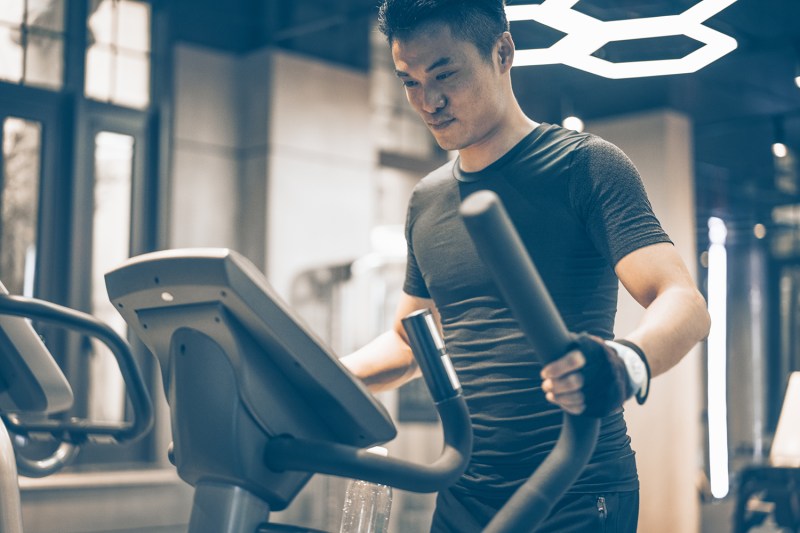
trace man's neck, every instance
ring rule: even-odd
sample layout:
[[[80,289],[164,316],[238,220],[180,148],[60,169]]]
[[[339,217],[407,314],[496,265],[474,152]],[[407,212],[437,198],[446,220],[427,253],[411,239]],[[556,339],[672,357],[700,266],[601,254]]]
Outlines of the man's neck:
[[[482,170],[499,159],[539,125],[520,112],[513,119],[499,125],[497,129],[481,142],[459,150],[459,163],[460,169],[466,172],[476,172]]]

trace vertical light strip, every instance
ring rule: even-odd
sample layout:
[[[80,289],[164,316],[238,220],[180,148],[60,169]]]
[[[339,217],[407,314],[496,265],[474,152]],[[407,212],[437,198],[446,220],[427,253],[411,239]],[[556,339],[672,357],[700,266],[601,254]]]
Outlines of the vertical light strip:
[[[753,445],[753,462],[763,461],[764,451],[764,400],[765,396],[764,383],[764,351],[763,347],[764,337],[763,325],[764,321],[764,298],[762,290],[764,268],[763,263],[763,257],[758,250],[754,249],[750,251],[750,288],[751,328],[752,373]]]
[[[727,231],[724,221],[712,216],[708,222],[710,244],[708,262],[708,308],[712,323],[708,339],[708,425],[710,482],[712,495],[716,498],[723,498],[728,494],[729,488],[727,416],[727,389],[726,382],[727,346],[726,342],[727,322],[727,255],[725,246]]]

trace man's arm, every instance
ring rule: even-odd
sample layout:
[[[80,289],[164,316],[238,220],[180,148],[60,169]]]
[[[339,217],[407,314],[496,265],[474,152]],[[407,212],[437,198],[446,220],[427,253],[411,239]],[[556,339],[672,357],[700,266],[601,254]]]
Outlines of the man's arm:
[[[639,304],[645,307],[644,315],[635,329],[623,337],[639,346],[646,355],[653,377],[662,374],[677,364],[695,344],[707,336],[710,326],[710,320],[705,303],[685,265],[672,244],[660,243],[639,249],[629,254],[619,261],[615,270],[622,284]],[[573,351],[543,368],[542,373],[543,382],[542,387],[549,400],[573,414],[581,414],[585,409],[583,389],[584,377],[580,371],[587,362],[582,351]]]
[[[365,383],[372,393],[396,388],[421,375],[420,370],[411,350],[407,336],[401,320],[414,311],[427,308],[431,309],[438,323],[438,316],[432,300],[411,296],[403,292],[400,297],[391,329],[358,350],[342,358],[340,362]]]
[[[617,275],[625,288],[639,304],[646,308],[644,315],[635,329],[623,336],[643,349],[647,357],[653,377],[662,374],[677,364],[691,349],[696,343],[704,339],[709,333],[710,319],[705,301],[675,248],[671,244],[663,243],[646,247],[633,252],[619,261],[616,267]]]

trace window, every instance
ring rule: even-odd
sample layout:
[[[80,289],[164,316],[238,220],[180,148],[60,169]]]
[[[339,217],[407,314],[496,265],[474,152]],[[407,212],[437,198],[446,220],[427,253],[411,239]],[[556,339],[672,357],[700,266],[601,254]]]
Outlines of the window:
[[[160,9],[146,1],[123,0],[0,0],[0,278],[11,294],[23,294],[89,312],[125,336],[127,329],[115,310],[109,307],[103,274],[131,255],[150,251],[159,246],[157,198],[161,168],[157,152],[164,145],[158,139],[162,126],[158,115],[165,92],[151,93],[151,24],[162,17]],[[115,359],[102,344],[50,324],[36,324],[71,383],[76,400],[68,415],[112,424],[131,419],[125,388]],[[111,447],[99,442],[86,442],[73,466],[76,471],[114,469],[123,465],[160,464],[165,456],[159,434],[124,445]],[[144,377],[157,385],[153,362],[134,341],[134,355],[139,359]],[[156,38],[157,46],[168,46],[167,35]]]
[[[123,319],[109,301],[104,284],[104,274],[128,258],[131,245],[130,238],[134,139],[130,136],[101,130],[95,137],[94,168],[94,198],[91,283],[92,314],[109,325],[124,337],[127,329]],[[90,360],[89,379],[89,414],[94,419],[108,421],[120,421],[125,419],[125,389],[116,360],[107,347],[95,339],[93,345],[95,356]]]
[[[64,56],[64,8],[65,0],[2,0],[0,11],[0,79],[16,83],[55,89],[59,89],[63,82]]]
[[[90,0],[90,15],[88,20],[85,92],[87,97],[98,100],[141,109],[147,107],[150,101],[149,86],[150,56],[150,6],[146,3],[128,0]]]
[[[25,120],[15,117],[6,117],[2,123],[2,171],[0,175],[0,213],[0,279],[11,294],[33,295],[39,207],[40,163],[41,141],[41,126],[38,122]]]

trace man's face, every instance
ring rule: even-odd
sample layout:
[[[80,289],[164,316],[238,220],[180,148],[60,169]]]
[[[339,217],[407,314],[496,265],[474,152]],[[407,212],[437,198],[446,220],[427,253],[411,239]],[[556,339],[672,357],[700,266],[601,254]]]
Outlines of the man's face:
[[[477,144],[489,137],[499,124],[504,110],[502,71],[494,60],[490,61],[482,57],[475,44],[454,38],[448,26],[443,24],[432,24],[422,28],[404,40],[395,39],[392,45],[392,54],[397,74],[404,85],[409,102],[424,121],[440,146],[446,150],[461,150]]]

